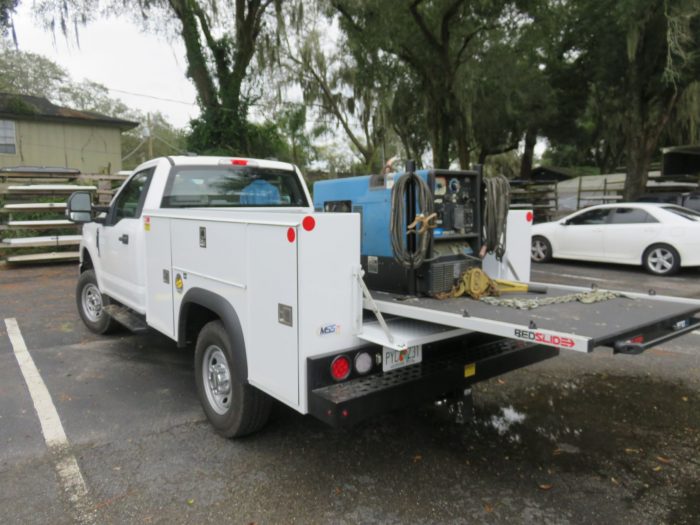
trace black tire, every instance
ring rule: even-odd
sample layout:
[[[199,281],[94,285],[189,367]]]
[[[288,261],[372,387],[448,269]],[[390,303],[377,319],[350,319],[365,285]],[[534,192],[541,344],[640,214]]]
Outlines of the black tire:
[[[102,294],[99,290],[94,270],[90,269],[83,272],[79,277],[76,289],[76,300],[78,311],[82,320],[89,330],[97,334],[106,334],[114,331],[118,328],[118,324],[102,308],[111,303],[108,297]]]
[[[674,248],[666,244],[654,244],[646,249],[642,258],[642,264],[646,271],[655,275],[662,276],[671,275],[677,273],[680,268],[680,256]]]
[[[204,326],[198,335],[195,352],[195,378],[199,398],[207,417],[218,433],[227,438],[244,436],[255,432],[264,426],[269,417],[271,406],[271,398],[251,385],[242,382],[236,378],[235,368],[237,364],[233,354],[230,339],[221,321],[210,321]]]
[[[531,242],[531,260],[534,262],[539,262],[544,263],[552,261],[552,249],[551,244],[545,237],[539,236],[533,236]]]

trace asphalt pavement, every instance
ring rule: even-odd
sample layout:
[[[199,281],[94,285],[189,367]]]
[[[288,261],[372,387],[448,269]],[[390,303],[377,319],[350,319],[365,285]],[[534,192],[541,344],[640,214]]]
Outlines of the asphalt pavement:
[[[636,356],[613,355],[607,348],[584,354],[562,352],[562,356],[475,386],[475,419],[465,425],[455,425],[426,405],[373,418],[347,430],[334,430],[313,419],[276,404],[270,423],[262,432],[241,440],[223,440],[208,425],[196,396],[193,375],[193,355],[159,334],[96,336],[85,329],[78,316],[73,294],[78,270],[73,264],[0,270],[0,524],[135,523],[575,523],[700,523],[700,334],[692,333]],[[671,278],[658,278],[629,267],[560,262],[533,266],[532,280],[700,298],[700,272],[688,269]]]

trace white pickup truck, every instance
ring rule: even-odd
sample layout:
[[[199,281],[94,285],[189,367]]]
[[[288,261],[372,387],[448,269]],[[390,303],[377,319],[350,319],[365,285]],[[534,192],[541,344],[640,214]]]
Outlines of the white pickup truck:
[[[116,194],[109,208],[92,207],[88,193],[74,193],[65,212],[72,221],[84,223],[77,295],[78,312],[90,331],[107,333],[120,323],[134,330],[152,327],[184,347],[195,344],[195,378],[200,400],[210,422],[223,435],[231,437],[253,433],[267,421],[272,398],[335,426],[348,425],[367,417],[413,403],[467,392],[478,381],[556,356],[561,348],[589,353],[597,345],[613,346],[616,351],[634,353],[697,328],[700,302],[629,294],[591,305],[573,301],[528,311],[466,298],[443,299],[370,290],[364,285],[361,258],[361,220],[370,220],[369,214],[316,211],[303,177],[293,165],[276,161],[215,157],[171,157],[152,160],[138,167]],[[550,285],[548,297],[564,297],[583,290]]]

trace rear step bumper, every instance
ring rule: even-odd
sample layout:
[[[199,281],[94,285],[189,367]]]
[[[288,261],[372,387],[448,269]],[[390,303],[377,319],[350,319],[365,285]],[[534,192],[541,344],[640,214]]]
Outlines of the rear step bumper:
[[[309,392],[309,413],[333,427],[349,426],[369,417],[423,402],[432,401],[443,395],[461,391],[480,381],[557,356],[560,350],[542,345],[527,345],[520,342],[508,340],[499,340],[467,349],[434,348],[425,350],[423,363],[392,371],[355,379],[314,389]],[[459,346],[453,342],[452,348]],[[312,359],[308,366],[313,366]]]

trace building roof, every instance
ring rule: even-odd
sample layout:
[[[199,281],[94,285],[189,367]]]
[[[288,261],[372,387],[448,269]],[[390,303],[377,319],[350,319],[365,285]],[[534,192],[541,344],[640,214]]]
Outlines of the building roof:
[[[55,105],[43,97],[5,93],[0,93],[0,118],[7,118],[19,120],[49,121],[58,122],[70,122],[78,124],[85,124],[100,125],[106,127],[115,127],[123,131],[131,129],[139,125],[139,123],[111,117],[100,113],[85,111],[81,111]]]

